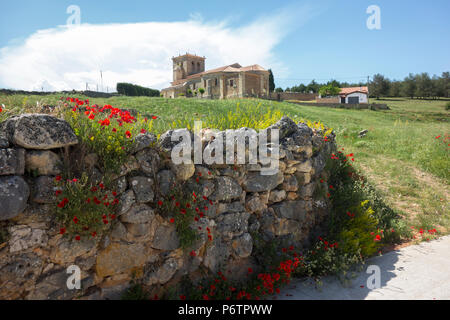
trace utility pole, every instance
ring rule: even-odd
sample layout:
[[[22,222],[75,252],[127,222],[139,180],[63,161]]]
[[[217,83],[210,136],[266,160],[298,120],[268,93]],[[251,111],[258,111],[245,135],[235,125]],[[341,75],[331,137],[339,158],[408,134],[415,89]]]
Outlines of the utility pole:
[[[100,70],[101,80],[101,90],[104,91],[103,84],[102,70]]]
[[[370,76],[367,76],[367,86],[368,90],[367,95],[367,102],[369,105],[369,98],[370,94],[369,89]]]

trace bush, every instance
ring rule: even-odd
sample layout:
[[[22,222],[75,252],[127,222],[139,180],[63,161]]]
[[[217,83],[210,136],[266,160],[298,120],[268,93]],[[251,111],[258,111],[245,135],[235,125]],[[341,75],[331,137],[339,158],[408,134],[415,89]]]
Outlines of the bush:
[[[148,88],[128,83],[117,83],[117,92],[120,94],[128,96],[140,96],[159,97],[160,95],[160,91],[158,90]]]
[[[445,106],[445,110],[448,110],[446,111],[450,110],[450,101],[448,102],[447,102]]]

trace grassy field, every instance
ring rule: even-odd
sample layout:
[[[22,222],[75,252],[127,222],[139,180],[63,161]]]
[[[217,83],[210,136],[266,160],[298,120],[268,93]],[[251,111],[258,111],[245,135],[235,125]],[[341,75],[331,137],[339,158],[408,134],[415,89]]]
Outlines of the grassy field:
[[[305,119],[322,122],[336,131],[338,145],[348,153],[355,152],[355,165],[383,195],[390,206],[400,212],[411,225],[424,228],[438,228],[445,233],[450,232],[450,209],[448,203],[449,198],[450,168],[449,146],[450,140],[449,111],[445,111],[445,100],[381,99],[375,102],[388,104],[391,110],[381,111],[340,109],[308,106],[254,99],[236,100],[215,100],[179,99],[114,97],[107,99],[90,99],[91,103],[109,104],[115,107],[134,109],[150,115],[158,115],[155,130],[160,133],[173,126],[182,127],[196,119],[202,119],[220,129],[227,124],[231,127],[245,125],[248,118],[263,118],[270,109],[272,112],[268,119],[285,114],[297,119]],[[9,108],[16,107],[16,112],[23,110],[36,111],[36,103],[54,105],[58,102],[59,96],[0,96],[0,103]],[[242,121],[231,123],[220,120],[227,118],[228,112],[235,110],[238,105],[252,105],[253,114],[242,117]],[[359,131],[368,129],[368,134],[361,139],[358,135]],[[274,114],[273,109],[280,112]]]

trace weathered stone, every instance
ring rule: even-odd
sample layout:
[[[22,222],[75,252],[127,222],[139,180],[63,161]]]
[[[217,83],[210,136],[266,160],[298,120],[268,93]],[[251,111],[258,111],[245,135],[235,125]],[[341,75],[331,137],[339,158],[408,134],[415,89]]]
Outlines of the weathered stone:
[[[87,155],[86,155],[83,160],[85,166],[88,170],[94,168],[98,163],[99,158],[97,154],[95,153],[91,153]]]
[[[298,190],[298,183],[296,177],[291,175],[288,175],[284,177],[284,179],[282,187],[285,191],[294,191],[294,192]]]
[[[298,183],[301,186],[310,183],[311,179],[311,175],[310,173],[302,172],[295,172],[294,174],[297,179]]]
[[[55,185],[53,177],[45,176],[41,176],[36,179],[34,184],[32,196],[32,201],[39,203],[53,203],[56,201],[56,197],[55,192],[58,189]]]
[[[214,177],[212,171],[205,167],[204,166],[196,165],[195,168],[196,169],[195,174],[200,177],[204,179],[213,179]]]
[[[235,180],[230,177],[217,177],[215,183],[216,185],[214,193],[209,197],[213,200],[218,201],[226,201],[234,199],[239,198],[242,192],[242,188],[240,186]]]
[[[281,139],[294,133],[298,130],[298,128],[294,121],[292,121],[289,117],[285,116],[283,116],[278,122],[270,126],[267,129],[263,130],[268,132],[268,138],[269,140],[271,128],[272,129],[278,129],[279,131],[279,139]]]
[[[305,199],[310,198],[313,196],[316,186],[316,184],[314,183],[310,183],[306,185],[305,185],[300,189],[299,194],[301,198]]]
[[[61,173],[63,164],[59,156],[55,153],[51,151],[45,150],[30,150],[26,152],[25,162],[26,166],[26,171],[34,174],[41,175],[57,175]]]
[[[190,141],[191,145],[193,145],[192,140],[193,142],[193,134],[187,129],[177,129],[175,130],[170,130],[162,134],[158,142],[160,147],[162,151],[168,153],[169,155],[172,150],[172,149],[182,141],[182,137],[186,136],[190,138]],[[189,141],[183,141],[184,143],[188,143]],[[176,136],[180,137],[177,140]],[[173,136],[173,141],[172,139]]]
[[[215,273],[219,271],[219,267],[227,260],[231,253],[231,249],[229,245],[221,240],[220,238],[215,238],[210,246],[207,247],[204,259],[203,264],[213,272]]]
[[[133,191],[134,190],[129,190],[127,191],[121,195],[119,202],[118,209],[117,207],[117,212],[119,215],[124,213],[130,210],[131,206],[135,203],[135,195]]]
[[[127,175],[133,171],[138,170],[141,168],[141,164],[138,161],[135,156],[129,155],[131,156],[128,156],[124,164],[121,166],[119,175],[118,176],[114,176],[114,178],[116,178]],[[144,162],[144,161],[141,157],[142,162]],[[151,169],[150,172],[151,174]]]
[[[128,223],[133,223],[137,224],[150,222],[155,218],[155,214],[153,209],[150,207],[144,204],[140,204],[138,205],[132,206],[130,210],[120,216],[120,220],[123,222]]]
[[[159,190],[163,195],[167,195],[173,188],[175,184],[175,176],[172,171],[168,170],[163,170],[159,172],[158,171],[157,178],[159,186]]]
[[[171,161],[170,167],[171,165],[171,168],[174,172],[177,179],[182,181],[186,181],[187,180],[193,176],[195,172],[195,167],[193,163],[187,164],[182,163],[180,164],[176,164],[172,162]]]
[[[244,233],[243,235],[234,239],[233,240],[231,245],[236,256],[240,258],[245,258],[251,255],[251,254],[253,247],[253,240],[250,234],[248,233]]]
[[[290,201],[295,200],[299,197],[298,193],[296,192],[288,192],[287,195],[286,199]]]
[[[10,118],[0,125],[0,131],[5,128],[9,141],[16,145],[31,149],[39,149],[43,150],[59,148],[77,144],[78,141],[76,136],[69,124],[65,121],[49,115],[43,114],[22,114],[22,115]]]
[[[245,206],[248,212],[254,213],[255,212],[260,212],[266,208],[265,204],[262,202],[259,196],[253,196],[253,197],[247,200]]]
[[[178,236],[176,232],[175,227],[171,226],[161,225],[157,227],[153,240],[152,244],[152,248],[163,250],[176,250],[179,246],[179,241]]]
[[[243,185],[245,191],[250,192],[259,192],[268,191],[276,188],[279,184],[283,182],[284,177],[282,172],[278,171],[275,175],[262,175],[258,172],[249,172],[246,180]]]
[[[289,219],[277,218],[271,217],[273,218],[267,217],[269,219],[264,219],[261,228],[266,232],[272,235],[277,236],[292,235],[301,232],[301,224],[297,221]]]
[[[116,194],[121,194],[126,191],[128,184],[127,185],[127,180],[125,176],[122,176],[113,181],[112,190],[113,190],[118,193]]]
[[[111,234],[111,238],[114,240],[126,240],[127,238],[127,230],[123,223],[117,222],[112,230]]]
[[[0,132],[0,148],[9,148],[10,144],[8,139],[4,133],[2,132]]]
[[[112,243],[104,250],[99,253],[97,257],[96,270],[98,277],[104,277],[124,273],[131,273],[136,268],[143,267],[147,259],[147,253],[143,244],[132,244]]]
[[[321,174],[324,169],[326,165],[326,161],[324,156],[323,153],[320,153],[319,155],[313,158],[312,159],[312,164],[313,172],[316,177]]]
[[[238,236],[242,234],[248,230],[248,220],[251,215],[247,212],[242,212],[240,213],[225,213],[219,216],[217,220],[217,232],[221,234],[225,239],[232,239],[233,237]]]
[[[140,241],[149,239],[154,235],[157,224],[154,221],[150,223],[128,224],[126,224],[126,228],[128,232]]]
[[[236,202],[228,203],[219,203],[217,207],[217,214],[221,214],[227,212],[232,212],[236,213],[237,212],[241,212],[245,211],[245,209],[242,203],[238,201],[234,201]]]
[[[311,160],[307,160],[302,163],[296,165],[297,172],[299,172],[310,173],[312,169],[312,165]]]
[[[307,204],[309,202],[298,200],[300,201],[286,201],[276,204],[272,206],[277,216],[281,218],[292,219],[300,222],[304,220],[306,213],[311,206]]]
[[[136,153],[136,158],[141,170],[145,173],[148,174],[153,174],[158,171],[160,163],[160,159],[159,155],[156,150],[147,148]]]
[[[94,253],[95,249],[96,241],[92,240],[71,241],[65,238],[61,238],[50,254],[51,260],[59,264],[64,264],[72,262],[78,257],[84,255],[88,253]]]
[[[5,176],[0,178],[0,221],[10,219],[18,215],[23,212],[27,205],[27,201],[30,193],[29,187],[22,177],[16,176]]]
[[[270,190],[269,201],[273,203],[278,202],[279,202],[283,201],[286,197],[286,191],[284,190],[272,190],[271,192]]]
[[[144,149],[152,146],[156,143],[157,139],[155,135],[151,133],[147,133],[141,134],[143,133],[139,134],[138,134],[134,140],[133,146],[131,152],[134,153],[138,152]]]
[[[144,281],[145,285],[164,284],[169,281],[180,267],[180,264],[178,260],[174,258],[169,258],[160,266],[156,268],[155,264],[151,264],[145,267],[144,272]]]
[[[25,150],[21,148],[15,149],[12,148],[8,149],[0,149],[0,175],[23,175],[25,168]]]
[[[10,252],[12,253],[28,249],[37,246],[46,246],[48,239],[48,237],[44,230],[40,229],[33,229],[26,225],[17,225],[9,227],[9,231],[10,237],[9,243],[10,247]]]
[[[129,179],[129,183],[131,187],[135,193],[135,198],[137,203],[143,203],[153,201],[154,197],[153,186],[154,184],[153,179],[146,177],[140,176],[136,176],[138,177],[133,177]]]

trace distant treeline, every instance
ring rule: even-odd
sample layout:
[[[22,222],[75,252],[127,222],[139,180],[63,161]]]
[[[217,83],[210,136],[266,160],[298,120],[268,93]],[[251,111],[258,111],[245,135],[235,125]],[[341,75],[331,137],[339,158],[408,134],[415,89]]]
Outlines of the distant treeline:
[[[120,94],[128,96],[140,96],[159,97],[160,95],[160,91],[155,89],[152,89],[132,84],[128,83],[117,83],[117,92]]]
[[[0,89],[0,94],[11,95],[43,95],[41,96],[58,94],[63,96],[66,95],[73,95],[78,94],[83,95],[87,97],[94,98],[107,98],[112,97],[117,95],[118,94],[101,92],[91,91],[78,91],[74,90],[70,91],[54,91],[50,92],[42,91],[30,91],[20,90],[4,89]]]
[[[402,80],[391,80],[381,74],[377,74],[372,77],[369,84],[369,92],[371,97],[379,98],[382,97],[398,97],[425,98],[450,97],[450,72],[443,72],[441,76],[435,76],[430,77],[429,73],[410,74]],[[367,82],[351,83],[332,80],[325,83],[317,83],[314,79],[307,85],[301,84],[284,90],[281,88],[275,88],[276,93],[285,91],[305,93],[318,93],[321,87],[329,85],[341,88],[348,87],[367,86]]]

